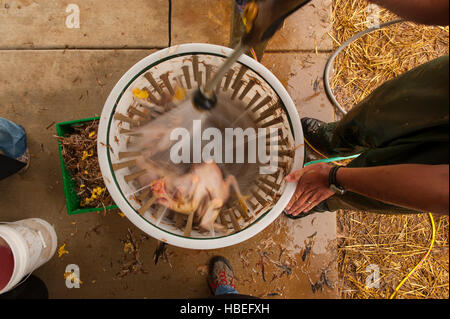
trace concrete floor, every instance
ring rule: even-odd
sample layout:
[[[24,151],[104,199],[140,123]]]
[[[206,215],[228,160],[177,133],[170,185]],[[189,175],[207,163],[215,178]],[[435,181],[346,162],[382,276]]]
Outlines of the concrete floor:
[[[71,216],[67,215],[55,134],[55,123],[99,115],[110,91],[121,76],[140,59],[168,44],[168,1],[158,0],[99,1],[77,0],[80,11],[80,29],[68,29],[65,23],[67,2],[46,0],[0,0],[0,115],[24,126],[27,132],[32,159],[30,169],[22,176],[16,175],[0,182],[0,209],[2,221],[13,221],[31,217],[40,217],[54,225],[58,236],[58,247],[65,243],[69,253],[59,258],[56,254],[50,261],[35,272],[47,284],[51,298],[192,298],[207,297],[209,293],[206,283],[206,266],[210,257],[217,254],[226,256],[232,262],[238,281],[238,292],[266,298],[337,298],[337,291],[328,287],[313,293],[310,282],[316,283],[324,270],[331,282],[336,282],[336,231],[335,214],[328,213],[293,221],[281,216],[271,225],[255,237],[232,247],[208,251],[190,250],[168,246],[169,262],[162,260],[155,266],[152,257],[158,242],[152,238],[142,238],[143,233],[127,220],[115,212],[95,213]],[[272,71],[285,86],[296,104],[301,116],[309,115],[328,121],[333,119],[333,111],[325,95],[321,81],[323,68],[332,45],[328,34],[332,0],[322,1],[315,0],[303,10],[294,14],[270,43],[262,63]],[[173,0],[172,31],[172,44],[191,42],[204,42],[225,45],[229,42],[231,0]],[[117,277],[128,255],[124,248],[124,242],[129,231],[142,240],[140,255],[145,273],[133,273],[121,278]],[[81,288],[68,289],[65,285],[64,272],[68,264],[77,264],[80,269]],[[292,274],[283,273],[283,269],[270,260],[292,267]],[[260,262],[262,254],[266,256],[263,279]],[[303,255],[309,246],[312,252],[303,260]]]

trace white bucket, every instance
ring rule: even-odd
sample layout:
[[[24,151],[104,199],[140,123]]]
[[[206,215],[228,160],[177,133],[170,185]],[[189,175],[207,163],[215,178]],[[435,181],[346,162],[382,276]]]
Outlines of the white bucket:
[[[57,247],[57,237],[54,229],[47,221],[37,218],[32,218],[21,220],[16,222],[0,224],[0,238],[8,245],[12,252],[14,259],[14,267],[12,275],[6,286],[0,290],[0,294],[4,293],[12,289],[27,275],[31,273],[36,269],[51,259],[55,252]]]

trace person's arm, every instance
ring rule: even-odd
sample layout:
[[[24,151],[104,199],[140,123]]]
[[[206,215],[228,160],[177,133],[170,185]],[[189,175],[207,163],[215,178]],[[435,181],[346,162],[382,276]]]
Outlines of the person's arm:
[[[440,214],[448,214],[449,208],[449,165],[430,165],[408,164],[402,164],[400,165],[385,166],[366,168],[347,168],[338,170],[337,175],[337,180],[350,191],[382,201],[387,203],[422,211],[428,211]]]
[[[359,168],[340,168],[336,176],[337,182],[349,191],[387,203],[420,211],[431,212],[438,214],[448,214],[449,210],[449,165],[442,165],[401,164],[397,165]],[[298,181],[296,193],[287,207],[287,211],[295,215],[310,209],[333,194],[328,187],[328,176],[331,166],[324,164],[315,164],[293,173],[285,179],[289,182]]]
[[[370,0],[368,1],[381,6],[407,20],[410,20],[418,23],[430,25],[449,25],[449,0]]]

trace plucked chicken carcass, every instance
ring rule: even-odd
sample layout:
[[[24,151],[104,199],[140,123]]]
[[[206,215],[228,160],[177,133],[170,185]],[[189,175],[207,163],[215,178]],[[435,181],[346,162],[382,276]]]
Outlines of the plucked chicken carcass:
[[[221,170],[215,162],[210,162],[193,165],[189,172],[184,174],[179,175],[170,170],[162,168],[151,161],[141,157],[137,163],[140,168],[145,169],[148,173],[138,178],[141,185],[150,185],[153,195],[156,199],[157,203],[179,213],[188,215],[195,214],[195,220],[202,229],[211,230],[214,226],[214,230],[225,231],[224,226],[215,222],[220,211],[229,198],[231,192],[230,187],[234,190],[241,206],[246,210],[245,198],[241,193],[237,181],[233,175],[228,175],[225,179]]]
[[[258,167],[257,164],[220,164],[221,168],[216,162],[205,162],[198,164],[181,163],[175,164],[171,162],[169,154],[170,148],[175,141],[170,138],[172,130],[179,127],[188,129],[190,135],[194,134],[193,119],[201,120],[202,128],[214,127],[222,131],[228,127],[251,127],[253,122],[247,113],[242,113],[243,105],[231,102],[228,97],[224,97],[212,112],[201,112],[188,108],[190,113],[195,112],[195,116],[187,116],[186,110],[182,105],[174,106],[162,117],[154,119],[146,125],[139,127],[134,131],[140,134],[133,147],[142,154],[137,160],[137,166],[147,172],[138,178],[139,183],[142,188],[150,186],[157,203],[179,213],[187,215],[195,214],[193,223],[206,230],[226,231],[223,226],[215,222],[220,211],[230,197],[232,188],[242,208],[247,212],[245,198],[239,190],[249,188],[249,181],[254,181]],[[181,98],[174,97],[172,101],[167,97],[168,102],[191,103],[188,98],[180,102]],[[235,176],[245,181],[238,184]],[[203,147],[206,141],[201,141]],[[190,136],[189,143],[193,142]]]

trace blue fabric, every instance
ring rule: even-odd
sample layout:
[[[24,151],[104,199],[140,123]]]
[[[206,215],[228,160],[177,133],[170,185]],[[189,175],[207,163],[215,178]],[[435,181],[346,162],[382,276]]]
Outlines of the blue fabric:
[[[248,0],[235,0],[236,6],[237,9],[240,14],[242,14],[248,2]]]
[[[15,159],[25,154],[27,147],[27,140],[25,131],[23,127],[3,118],[0,118],[0,149],[3,154],[11,158]]]
[[[231,286],[229,285],[219,285],[216,290],[215,293],[216,296],[220,295],[229,294],[238,294],[237,290]]]

